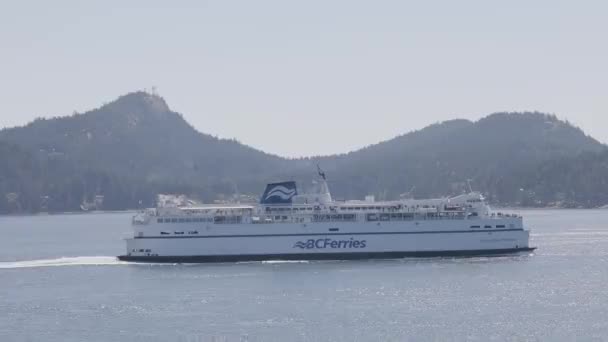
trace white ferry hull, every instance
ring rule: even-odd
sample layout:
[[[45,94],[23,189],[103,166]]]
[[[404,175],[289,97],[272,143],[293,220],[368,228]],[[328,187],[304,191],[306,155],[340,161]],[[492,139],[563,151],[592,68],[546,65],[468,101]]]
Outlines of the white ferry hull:
[[[529,231],[523,229],[521,218],[499,220],[419,221],[392,223],[353,223],[340,225],[332,223],[310,225],[302,224],[240,225],[173,225],[154,224],[160,230],[173,231],[178,228],[184,235],[158,236],[158,232],[148,236],[144,235],[127,239],[127,254],[118,258],[122,260],[144,262],[219,262],[277,260],[326,260],[450,256],[493,255],[529,251]],[[196,231],[196,235],[187,234]]]

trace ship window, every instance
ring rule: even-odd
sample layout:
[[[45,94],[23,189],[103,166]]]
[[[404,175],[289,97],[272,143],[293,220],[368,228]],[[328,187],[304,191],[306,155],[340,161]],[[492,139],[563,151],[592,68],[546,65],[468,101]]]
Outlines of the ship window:
[[[181,232],[175,231],[174,234],[179,235],[183,235],[184,233],[182,230]]]
[[[163,223],[164,222],[163,219],[159,218],[157,219],[157,223]]]
[[[471,228],[475,229],[482,228],[480,226],[471,226]]]
[[[161,235],[169,235],[170,233],[162,231],[161,230]]]
[[[164,221],[164,223],[170,223],[171,221],[171,219],[169,218],[165,218]]]
[[[186,217],[185,222],[188,223],[192,222],[192,219],[191,218],[187,218]]]
[[[491,225],[487,225],[483,228],[488,228],[488,229],[493,227]]]
[[[198,234],[198,231],[189,231],[188,234]]]
[[[367,220],[370,221],[377,221],[378,219],[377,214],[368,214],[367,216]]]
[[[184,223],[185,221],[185,219],[184,218],[180,218],[179,221],[179,223]]]
[[[178,221],[178,219],[176,218],[174,218],[172,219],[171,220],[172,223],[177,223]]]
[[[355,220],[355,214],[344,214],[344,220],[351,221],[351,220]]]
[[[506,228],[505,225],[497,225],[496,228]]]

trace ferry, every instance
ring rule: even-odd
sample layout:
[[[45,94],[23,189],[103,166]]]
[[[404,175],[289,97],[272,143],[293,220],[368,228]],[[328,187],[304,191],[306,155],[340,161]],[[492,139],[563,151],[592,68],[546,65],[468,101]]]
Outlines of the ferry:
[[[182,196],[158,195],[157,207],[141,211],[132,218],[133,235],[126,239],[126,253],[117,258],[124,261],[182,263],[293,260],[391,259],[413,257],[500,255],[533,251],[529,244],[530,230],[524,227],[523,219],[520,215],[492,212],[481,193],[472,191],[453,197],[433,199],[402,199],[391,201],[376,201],[371,195],[362,200],[337,201],[332,199],[324,172],[319,171],[319,180],[314,182],[314,190],[299,194],[296,182],[290,181],[268,184],[259,203],[243,204],[230,203],[198,205]]]

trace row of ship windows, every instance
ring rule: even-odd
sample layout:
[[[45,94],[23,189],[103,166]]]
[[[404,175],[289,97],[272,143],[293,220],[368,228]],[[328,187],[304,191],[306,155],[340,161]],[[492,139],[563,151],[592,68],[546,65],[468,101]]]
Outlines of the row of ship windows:
[[[478,225],[474,225],[474,226],[469,227],[473,229],[478,229],[482,228],[482,227]],[[506,226],[504,225],[496,225],[496,228],[506,228]],[[493,228],[493,226],[489,225],[485,225],[484,228],[489,229]]]
[[[317,222],[332,221],[355,221],[356,219],[356,215],[354,214],[336,214],[332,215],[314,215],[313,217],[313,221]]]
[[[217,216],[212,218],[211,217],[205,218],[158,218],[156,223],[214,223],[218,224],[227,223],[242,223],[242,216]]]
[[[393,209],[408,208],[408,206],[373,206],[351,207],[330,207],[331,211],[338,209],[342,211],[363,210],[374,210],[379,211],[385,209]],[[306,211],[321,210],[321,207],[318,206],[314,207],[303,207],[297,208],[299,207],[288,208],[282,207],[276,208],[270,207],[266,207],[266,211],[295,211],[293,212],[302,211]],[[411,208],[418,208],[431,209],[431,208],[435,209],[438,208],[434,205],[417,205],[415,206],[411,206]]]
[[[195,235],[199,234],[199,232],[195,230],[193,231],[188,231],[187,234],[190,235]],[[186,233],[182,231],[174,231],[173,234],[176,235],[183,235]],[[171,232],[161,231],[160,234],[163,235],[171,235]],[[498,229],[505,228],[507,227],[504,225],[496,225],[497,230]],[[479,229],[482,227],[478,225],[475,225],[470,227],[473,229]],[[489,225],[485,225],[484,228],[489,229],[493,228],[493,226]],[[140,250],[140,252],[147,252],[150,250]]]
[[[199,232],[195,230],[193,231],[188,231],[187,234],[192,235],[200,234],[199,233]],[[182,231],[174,231],[173,234],[176,235],[183,235],[186,233]],[[170,232],[162,231],[159,233],[162,235],[171,235],[171,233]]]
[[[164,218],[158,218],[156,223],[197,223],[214,222],[214,218],[168,218],[162,219]]]
[[[215,216],[217,217],[197,218],[158,218],[157,223],[242,223],[242,216]],[[393,213],[391,214],[367,214],[365,218],[369,221],[374,221],[405,220],[414,219],[414,213]],[[313,221],[352,221],[356,220],[356,214],[335,214],[329,215],[313,215]],[[289,216],[274,216],[274,220],[287,220]],[[428,216],[432,216],[432,214],[428,214]]]
[[[186,233],[182,231],[174,231],[173,234],[176,235],[183,235]],[[197,231],[188,231],[187,234],[192,235],[196,235],[200,233]],[[171,232],[161,231],[160,234],[163,235],[171,235]],[[495,227],[499,229],[502,228],[506,228],[505,225],[498,225]],[[471,226],[472,229],[479,229],[482,227],[480,226]],[[494,228],[490,225],[487,225],[483,227],[489,229]],[[141,252],[149,252],[149,250],[138,250]],[[136,249],[132,251],[136,252]]]
[[[391,214],[369,214],[365,217],[369,221],[376,221],[380,220],[381,221],[402,220],[409,220],[414,219],[414,214],[408,213],[405,214],[401,213],[395,213]]]

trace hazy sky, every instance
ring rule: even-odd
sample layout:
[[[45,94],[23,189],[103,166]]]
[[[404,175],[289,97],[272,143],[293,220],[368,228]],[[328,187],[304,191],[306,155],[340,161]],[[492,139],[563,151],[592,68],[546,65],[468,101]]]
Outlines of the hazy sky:
[[[492,1],[488,0],[472,1],[327,1],[228,1],[19,1],[3,1],[0,5],[0,126],[22,125],[36,117],[63,115],[94,108],[125,93],[155,86],[174,111],[180,112],[200,131],[223,137],[233,137],[256,148],[286,156],[312,155],[345,152],[450,118],[479,118],[493,112],[531,110],[549,112],[570,120],[604,143],[608,141],[608,1]]]

